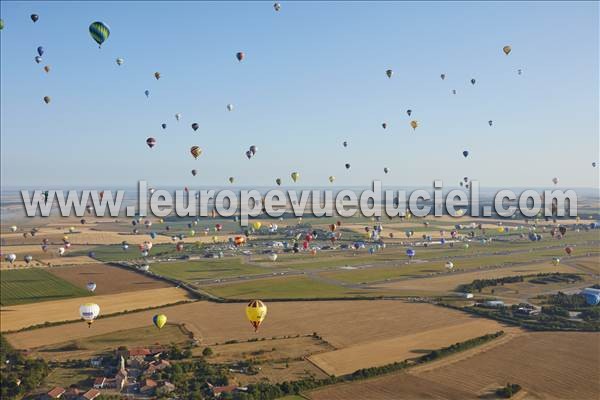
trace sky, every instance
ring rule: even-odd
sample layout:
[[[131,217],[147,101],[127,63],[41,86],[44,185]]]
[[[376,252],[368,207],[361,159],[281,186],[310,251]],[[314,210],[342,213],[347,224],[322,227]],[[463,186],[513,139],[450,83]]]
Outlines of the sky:
[[[327,186],[330,174],[336,176],[335,186],[365,186],[380,178],[386,186],[430,186],[435,178],[455,187],[464,176],[479,180],[482,187],[544,187],[556,176],[564,187],[598,187],[600,168],[590,165],[599,161],[599,11],[598,2],[297,2],[281,1],[281,12],[275,12],[272,2],[31,2],[1,1],[0,10],[5,26],[1,33],[1,183],[3,187],[132,187],[142,178],[157,186],[226,185],[230,175],[242,186],[273,185],[276,177],[291,185],[290,172],[299,172],[302,185]],[[91,22],[100,20],[110,27],[111,35],[100,50],[87,31]],[[188,151],[193,144],[201,147],[204,153],[195,161]],[[38,45],[46,49],[41,64],[34,63]],[[245,153],[252,144],[259,148],[255,157],[246,160]],[[151,150],[145,144],[147,137],[155,137],[158,144]],[[240,63],[234,55],[241,50],[247,57]],[[511,44],[512,52],[506,57],[501,48]],[[412,118],[420,123],[415,131],[409,126]],[[35,25],[28,16],[33,13],[40,15]],[[125,59],[122,67],[114,63],[117,56]],[[395,71],[391,79],[386,78],[386,69]],[[43,103],[44,95],[52,97],[49,105]],[[195,133],[190,126],[195,121],[200,127]],[[175,113],[183,114],[177,123]]]

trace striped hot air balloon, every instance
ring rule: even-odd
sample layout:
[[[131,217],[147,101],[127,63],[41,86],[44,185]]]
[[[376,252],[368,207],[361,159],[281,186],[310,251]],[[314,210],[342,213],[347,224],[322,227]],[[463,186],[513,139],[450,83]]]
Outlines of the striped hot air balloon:
[[[99,48],[107,40],[110,34],[110,28],[102,22],[96,21],[89,26],[89,30],[90,34],[95,41],[99,44]]]
[[[190,152],[195,159],[196,159],[201,155],[202,151],[200,147],[198,146],[192,146],[190,150]]]

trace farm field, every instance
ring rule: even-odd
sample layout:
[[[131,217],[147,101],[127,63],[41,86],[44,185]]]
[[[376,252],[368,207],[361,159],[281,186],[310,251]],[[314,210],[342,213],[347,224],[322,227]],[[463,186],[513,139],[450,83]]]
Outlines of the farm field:
[[[200,260],[173,262],[167,262],[156,264],[151,264],[151,269],[155,274],[189,282],[204,279],[224,278],[236,276],[269,273],[270,269],[258,267],[253,265],[244,264],[240,258],[230,258],[218,260]]]
[[[215,345],[211,347],[213,354],[208,360],[212,363],[231,363],[242,359],[246,359],[250,358],[261,362],[301,358],[307,355],[330,351],[334,348],[322,340],[309,336],[299,336],[301,337],[280,338],[257,341]],[[202,353],[203,348],[197,348],[193,350],[194,355],[198,355]]]
[[[37,357],[41,357],[50,361],[64,361],[70,359],[87,359],[105,353],[112,353],[117,347],[124,346],[130,348],[160,344],[164,345],[177,344],[183,344],[188,340],[188,336],[180,326],[173,324],[167,324],[160,330],[153,326],[149,326],[125,330],[116,331],[109,334],[94,336],[81,340],[71,340],[53,345],[37,348],[32,353]]]
[[[221,304],[202,301],[98,319],[89,330],[86,323],[79,322],[10,334],[6,338],[17,348],[34,348],[64,342],[63,338],[67,335],[72,341],[126,329],[142,327],[150,325],[152,316],[160,312],[167,315],[171,323],[185,324],[186,329],[192,332],[202,345],[212,345],[230,340],[245,340],[256,338],[291,335],[307,335],[316,332],[333,347],[337,349],[365,342],[382,340],[442,327],[462,324],[466,321],[473,321],[474,317],[462,312],[434,306],[429,304],[379,300],[365,301],[339,301],[284,302],[269,302],[269,315],[256,334],[244,316],[244,303]],[[210,318],[211,324],[205,323]]]
[[[0,305],[5,306],[62,299],[80,297],[90,296],[90,292],[85,289],[51,274],[47,270],[36,268],[29,268],[20,270],[0,271]]]
[[[100,263],[95,264],[81,265],[70,267],[56,267],[46,270],[50,273],[78,287],[85,288],[87,283],[91,281],[95,282],[97,285],[94,295],[98,295],[148,290],[160,288],[170,287],[171,285],[163,281],[149,277],[140,273],[129,271],[127,269]]]
[[[120,312],[158,306],[182,301],[191,300],[188,293],[184,290],[171,287],[140,291],[136,291],[116,294],[96,295],[83,299],[78,298],[43,302],[32,304],[26,304],[3,307],[0,310],[0,323],[2,331],[12,331],[49,322],[74,321],[79,319],[79,306],[86,302],[93,302],[99,305],[101,310],[100,316]],[[62,337],[70,337],[66,335]]]
[[[426,352],[441,348],[476,337],[506,329],[506,327],[492,320],[477,319],[470,321],[466,321],[462,324],[426,330],[422,332],[399,336],[394,338],[377,341],[372,341],[347,347],[342,349],[311,356],[309,360],[329,375],[339,376],[349,374],[359,369],[379,366],[420,356]]]
[[[567,273],[578,273],[579,271],[572,267],[564,265],[553,266],[550,262],[537,264],[509,267],[463,273],[451,273],[440,276],[418,279],[405,280],[381,284],[374,286],[379,289],[394,290],[402,291],[403,290],[413,291],[417,290],[425,292],[450,292],[455,291],[458,285],[462,284],[469,283],[476,279],[489,279],[520,275],[528,275],[540,273],[558,272]]]
[[[469,351],[470,357],[459,357],[458,361],[444,360],[410,370],[360,382],[332,386],[311,392],[307,395],[313,400],[359,398],[368,398],[374,400],[390,400],[400,398],[424,398],[473,399],[482,398],[508,382],[521,384],[528,398],[569,399],[596,399],[600,388],[600,382],[597,378],[600,373],[600,333],[535,332],[517,335],[510,340],[488,349],[473,349]]]

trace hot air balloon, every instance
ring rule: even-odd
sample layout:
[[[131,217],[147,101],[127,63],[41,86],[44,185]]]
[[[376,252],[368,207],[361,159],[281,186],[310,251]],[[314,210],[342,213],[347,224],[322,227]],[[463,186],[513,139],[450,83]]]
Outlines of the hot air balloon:
[[[49,73],[51,68],[49,65],[45,65],[47,66],[43,66],[45,67],[43,68],[46,73]]]
[[[38,56],[37,56],[33,59],[35,59],[35,62],[39,64],[42,60],[42,57]]]
[[[117,58],[116,60],[116,64],[120,66],[124,63],[124,59],[122,58]]]
[[[259,230],[261,228],[262,224],[261,222],[257,221],[255,221],[252,226],[254,229],[255,230]]]
[[[257,150],[257,146],[253,145],[251,145],[249,149],[249,150],[252,154],[254,156],[256,154]]]
[[[13,264],[17,257],[16,254],[12,253],[6,255],[5,259],[11,264]]]
[[[440,77],[443,81],[444,80],[446,76],[445,74],[441,74]]]
[[[88,291],[93,292],[94,292],[97,286],[95,282],[90,281],[90,282],[87,283],[86,287]]]
[[[194,131],[197,131],[199,127],[199,124],[197,123],[193,123],[191,126]]]
[[[40,57],[43,56],[44,50],[45,49],[41,46],[40,45],[37,49],[37,52]]]
[[[553,185],[557,185],[559,181],[559,178],[555,177],[551,179],[553,180],[551,181],[555,184]]]
[[[160,329],[166,324],[167,320],[167,319],[166,315],[162,314],[156,314],[158,315],[154,315],[152,320],[154,325],[159,329]]]
[[[348,163],[346,163],[345,166],[345,168],[349,170],[351,167],[352,166]]]
[[[592,162],[592,167],[594,167],[594,169],[597,165],[597,163],[596,162]]]
[[[472,85],[475,85],[476,81],[474,78],[472,79],[470,80],[472,81],[470,81]]]
[[[145,90],[145,92],[144,93],[147,98],[149,98],[150,92],[149,90]]]
[[[256,332],[263,321],[267,313],[267,307],[262,301],[258,300],[251,300],[246,307],[246,315],[248,319],[254,328],[255,332]]]
[[[249,150],[248,149],[245,153],[246,157],[249,159],[253,158],[252,157],[252,152]]]
[[[411,108],[410,110],[409,108],[406,112],[409,117],[411,116],[412,112]]]
[[[277,3],[277,2],[273,4],[273,7],[275,11],[279,12],[281,8],[281,7],[280,3]]]
[[[456,95],[457,92],[454,88],[452,91],[453,95]]]
[[[200,147],[198,146],[193,146],[190,148],[190,152],[195,159],[196,159],[201,155],[202,151]]]
[[[49,104],[51,100],[52,99],[48,96],[44,96],[43,99],[46,104]]]
[[[568,246],[565,248],[565,252],[570,256],[571,255],[573,251],[572,247]]]
[[[31,14],[30,17],[31,19],[34,23],[38,21],[39,17],[37,14]]]
[[[158,72],[156,72],[155,71],[154,76],[156,79],[157,80],[159,80],[161,76],[162,75]]]
[[[468,157],[469,153],[469,151],[465,150],[462,152],[462,155],[466,158]]]
[[[407,249],[406,252],[406,254],[409,258],[409,260],[413,258],[414,257],[416,253],[414,249]]]
[[[489,120],[488,123],[490,127],[493,125],[493,121],[491,120]]]
[[[192,175],[195,176],[197,175],[197,171],[196,169],[192,169],[191,172]]]
[[[147,138],[146,142],[149,147],[152,148],[156,145],[156,139],[152,137],[148,137],[150,138]]]
[[[559,265],[560,261],[560,259],[561,258],[556,257],[552,258],[552,264],[556,266]]]
[[[232,111],[234,108],[233,104],[227,104],[227,106],[226,107],[228,111]]]
[[[509,55],[509,54],[511,51],[512,50],[510,45],[507,45],[503,47],[503,52],[506,54],[504,55]]]
[[[385,122],[384,121],[381,125],[383,129],[387,129],[387,123]]]
[[[347,147],[348,146],[348,142],[346,141],[344,141],[343,144],[344,147]]]
[[[454,268],[454,264],[450,261],[449,261],[445,263],[445,268],[450,270]]]
[[[12,226],[8,229],[12,232],[16,232],[18,228],[16,227],[18,226],[14,225]]]
[[[278,256],[276,253],[270,253],[269,255],[269,259],[274,262],[275,261],[277,260]]]
[[[24,257],[24,262],[25,260],[26,264],[29,264],[33,259],[34,258],[30,255],[27,255],[25,256]]]
[[[89,25],[89,30],[90,34],[94,40],[99,44],[99,48],[107,40],[110,34],[110,30],[108,26],[101,22],[97,21]]]
[[[518,69],[517,71],[518,75],[522,75],[522,69]]]
[[[410,124],[413,129],[413,130],[417,130],[416,129],[418,126],[418,121],[414,120],[410,122]]]
[[[167,128],[167,124],[166,123],[162,123],[161,126],[163,130]]]
[[[176,113],[175,116],[175,117],[178,122],[181,118],[182,114],[180,113]]]
[[[593,293],[585,292],[581,294],[583,295],[587,305],[591,306],[595,306],[599,304],[600,304],[600,294],[596,293]]]
[[[292,180],[296,183],[300,176],[300,174],[298,172],[292,172],[291,175]]]
[[[336,176],[329,176],[329,182],[332,183],[334,182],[336,178],[334,177]]]
[[[100,312],[100,309],[98,305],[93,303],[87,303],[80,306],[79,311],[81,318],[87,322],[90,328],[93,322],[98,316]]]
[[[59,256],[65,255],[64,254],[66,250],[65,247],[60,247],[58,250],[58,252]]]
[[[393,71],[391,69],[387,69],[389,70],[386,70],[386,74],[388,78],[391,78],[393,74]]]
[[[237,54],[236,52],[236,57],[239,62],[240,62],[245,58],[245,54],[242,52],[238,52]]]
[[[280,178],[276,178],[276,179],[275,181],[278,186],[280,186],[282,182],[282,179]]]

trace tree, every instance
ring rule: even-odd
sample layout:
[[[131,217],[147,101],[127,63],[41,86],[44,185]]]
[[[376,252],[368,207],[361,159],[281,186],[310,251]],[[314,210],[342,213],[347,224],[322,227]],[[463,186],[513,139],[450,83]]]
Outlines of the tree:
[[[213,350],[209,347],[207,347],[203,349],[202,354],[205,357],[209,357],[213,355]]]

